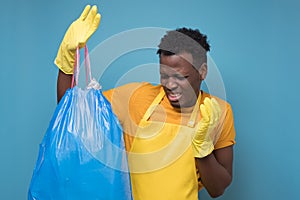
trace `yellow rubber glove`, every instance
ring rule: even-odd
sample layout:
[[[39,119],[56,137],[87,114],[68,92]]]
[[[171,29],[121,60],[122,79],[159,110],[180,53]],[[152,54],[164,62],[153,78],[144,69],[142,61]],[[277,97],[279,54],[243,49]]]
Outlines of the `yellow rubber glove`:
[[[214,149],[214,146],[211,134],[214,128],[217,124],[219,120],[221,113],[221,109],[217,101],[213,98],[211,99],[206,97],[204,100],[204,103],[200,105],[201,116],[202,116],[201,120],[200,120],[198,128],[194,136],[192,141],[192,145],[194,152],[194,156],[198,158],[202,158],[210,154],[211,154]]]
[[[73,68],[74,68],[76,48],[79,46],[80,48],[84,47],[87,41],[91,36],[98,28],[100,22],[101,16],[98,12],[97,6],[93,6],[87,5],[78,19],[72,23],[66,32],[64,37],[59,48],[57,55],[54,62],[58,67],[61,70],[66,74],[73,74]]]

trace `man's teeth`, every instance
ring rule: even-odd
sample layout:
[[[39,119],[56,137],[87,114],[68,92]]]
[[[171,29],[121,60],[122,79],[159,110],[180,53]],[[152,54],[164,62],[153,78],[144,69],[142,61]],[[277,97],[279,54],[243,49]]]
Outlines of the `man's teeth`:
[[[181,98],[181,94],[177,93],[173,94],[175,93],[171,94],[168,95],[169,100],[173,101],[177,101]]]
[[[181,95],[179,94],[170,94],[170,96],[175,97],[179,97]]]

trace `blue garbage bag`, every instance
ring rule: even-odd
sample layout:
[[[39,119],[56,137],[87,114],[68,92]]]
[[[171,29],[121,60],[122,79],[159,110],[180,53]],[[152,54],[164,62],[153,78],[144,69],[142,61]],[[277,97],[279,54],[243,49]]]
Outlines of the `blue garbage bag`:
[[[33,173],[29,188],[28,197],[29,200],[47,200],[51,199],[56,200],[108,200],[112,199],[123,200],[128,200],[132,199],[129,172],[122,130],[118,120],[112,111],[111,105],[103,95],[101,90],[91,89],[82,89],[76,86],[67,90],[57,107],[44,137],[40,145],[38,158]]]

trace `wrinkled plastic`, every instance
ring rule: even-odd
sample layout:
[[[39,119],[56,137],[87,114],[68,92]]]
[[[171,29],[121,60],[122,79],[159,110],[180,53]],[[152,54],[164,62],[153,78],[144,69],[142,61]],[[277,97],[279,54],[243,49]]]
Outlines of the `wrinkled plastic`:
[[[130,181],[128,170],[127,160],[121,126],[116,117],[112,112],[111,105],[105,98],[100,90],[88,89],[83,90],[75,86],[74,88],[67,90],[56,109],[47,131],[40,146],[38,158],[33,174],[28,194],[28,199],[33,200],[94,200],[98,199],[105,200],[113,199],[124,200],[128,200],[132,199]]]

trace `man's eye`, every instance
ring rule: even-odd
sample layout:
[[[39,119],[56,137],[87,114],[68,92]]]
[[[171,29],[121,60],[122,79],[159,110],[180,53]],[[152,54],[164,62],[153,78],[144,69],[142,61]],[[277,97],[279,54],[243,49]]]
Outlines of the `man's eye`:
[[[176,78],[179,80],[184,80],[188,78],[188,76],[177,76]]]

